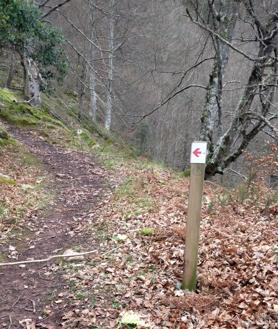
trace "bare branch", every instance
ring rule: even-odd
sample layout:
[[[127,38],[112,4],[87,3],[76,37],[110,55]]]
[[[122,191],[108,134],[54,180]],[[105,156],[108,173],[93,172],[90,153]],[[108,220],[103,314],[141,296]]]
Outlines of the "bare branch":
[[[40,3],[39,8],[42,8],[47,5],[47,3],[51,0],[46,0],[41,4]]]
[[[223,172],[230,171],[237,175],[246,181],[247,181],[248,178],[244,175],[237,171],[231,168],[228,168]]]
[[[265,123],[265,125],[269,127],[274,133],[277,137],[278,135],[278,129],[274,126],[271,124],[270,120],[274,120],[274,119],[278,118],[278,114],[273,116],[269,119],[268,119],[262,115],[252,112],[247,112],[243,114],[243,116],[247,116],[253,119],[260,120],[260,121]]]
[[[156,107],[149,112],[143,115],[139,121],[135,123],[137,124],[144,120],[147,117],[151,115],[161,108],[163,106],[168,103],[168,102],[174,98],[179,94],[191,88],[199,88],[207,90],[207,87],[202,85],[195,84],[189,85],[179,90],[170,96],[168,97],[164,100]]]
[[[255,62],[262,59],[263,58],[254,58],[248,55],[248,54],[236,47],[235,46],[220,35],[207,26],[206,26],[198,21],[197,21],[193,19],[187,9],[188,18],[189,17],[193,23],[201,28],[216,37],[231,48],[232,49],[240,54],[246,58],[251,61],[255,61]]]
[[[100,47],[94,42],[80,29],[65,15],[58,9],[57,10],[58,12],[71,26],[79,33],[92,45],[97,49],[102,52],[106,52],[109,53],[112,51],[105,49],[103,49]]]
[[[44,19],[45,18],[55,11],[71,1],[72,0],[65,0],[61,3],[60,3],[54,7],[49,10],[48,12],[41,16],[41,19]]]

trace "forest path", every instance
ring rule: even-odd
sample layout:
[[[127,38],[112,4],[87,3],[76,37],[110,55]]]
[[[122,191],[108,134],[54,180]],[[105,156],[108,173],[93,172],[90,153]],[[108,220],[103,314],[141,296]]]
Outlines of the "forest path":
[[[95,207],[99,205],[104,187],[104,172],[92,157],[84,153],[65,149],[60,147],[51,145],[36,132],[10,127],[9,132],[29,149],[42,163],[48,179],[48,191],[54,196],[52,202],[43,210],[33,214],[26,220],[31,221],[32,232],[27,232],[23,241],[12,241],[11,244],[16,246],[18,254],[18,260],[39,259],[53,255],[63,253],[66,249],[78,246],[84,249],[96,249],[98,245],[89,244],[90,234],[84,231],[84,227],[92,221],[92,214]],[[58,324],[63,313],[59,308],[57,293],[62,291],[66,287],[62,277],[62,269],[52,261],[48,263],[32,264],[25,266],[8,266],[0,268],[0,328],[16,329],[21,328],[60,328]],[[45,314],[44,307],[50,302],[53,307],[49,314]],[[5,245],[2,251],[6,256],[9,252],[9,245]],[[26,321],[22,322],[25,318],[31,320],[29,327]]]

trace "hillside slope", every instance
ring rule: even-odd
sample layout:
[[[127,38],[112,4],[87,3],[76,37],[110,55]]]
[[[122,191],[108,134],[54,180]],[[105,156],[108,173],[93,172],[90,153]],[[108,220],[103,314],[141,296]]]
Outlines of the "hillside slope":
[[[112,140],[101,131],[92,134],[82,126],[62,108],[61,100],[50,99],[42,109],[31,108],[28,104],[19,101],[19,97],[5,90],[0,91],[1,140],[0,183],[0,228],[1,232],[0,253],[0,278],[1,282],[0,319],[1,328],[133,328],[275,328],[277,321],[277,250],[275,246],[278,226],[277,219],[277,193],[253,182],[233,190],[227,190],[209,182],[205,184],[200,244],[197,293],[184,292],[180,288],[183,264],[184,236],[186,221],[189,180],[181,174],[167,169],[142,158],[134,157],[132,152],[113,144]],[[45,262],[3,266],[3,263],[31,259],[43,259],[59,254],[88,251],[92,253],[69,259],[62,257]]]

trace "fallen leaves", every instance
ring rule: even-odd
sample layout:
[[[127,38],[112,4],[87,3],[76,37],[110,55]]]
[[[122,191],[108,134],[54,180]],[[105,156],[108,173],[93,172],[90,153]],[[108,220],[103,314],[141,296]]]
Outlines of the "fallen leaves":
[[[135,161],[129,163],[119,164],[117,170],[109,174],[109,181],[115,188],[114,192],[107,191],[94,212],[86,211],[80,215],[80,227],[73,232],[69,227],[69,235],[90,233],[91,239],[87,243],[98,247],[98,252],[78,263],[66,262],[61,263],[67,287],[54,298],[44,313],[48,316],[56,306],[63,310],[61,324],[63,329],[76,329],[104,327],[109,328],[124,328],[128,326],[158,329],[163,328],[191,329],[214,328],[275,328],[277,321],[278,304],[277,255],[276,239],[278,230],[276,205],[266,206],[266,197],[271,192],[264,187],[260,187],[257,198],[249,197],[240,203],[237,195],[210,184],[205,185],[202,215],[198,271],[198,293],[190,293],[180,290],[183,267],[184,242],[189,186],[188,180],[168,170],[159,168],[147,168]],[[76,190],[75,186],[67,186],[63,191],[64,195],[70,194],[72,204],[77,205],[84,200],[90,189]],[[55,177],[62,182],[71,178],[62,173]],[[108,176],[102,169],[93,171],[93,175]],[[35,182],[26,180],[23,184],[32,186]],[[11,248],[10,253],[16,256],[16,251]],[[91,223],[89,227],[84,227],[84,222]],[[66,253],[72,254],[75,250],[69,249]],[[33,191],[27,186],[24,191]],[[84,177],[79,177],[81,184]]]
[[[145,316],[149,321],[145,327],[158,328],[275,328],[277,303],[277,269],[274,248],[278,224],[273,217],[261,212],[263,203],[253,204],[247,202],[239,205],[235,203],[232,195],[223,202],[222,198],[216,198],[224,193],[220,188],[206,184],[205,189],[206,201],[203,205],[199,256],[198,279],[198,293],[186,293],[179,289],[183,267],[184,238],[186,219],[189,181],[165,169],[147,169],[131,164],[127,166],[120,166],[114,174],[114,185],[118,185],[115,196],[109,195],[102,206],[94,215],[95,221],[92,228],[92,235],[101,228],[100,253],[93,267],[85,264],[78,270],[83,276],[86,272],[90,288],[88,294],[95,295],[96,303],[89,309],[98,310],[96,321],[97,325],[112,327],[128,312]],[[144,208],[137,201],[147,197],[152,200],[152,205]],[[116,247],[118,248],[107,257],[102,257],[102,252]],[[77,275],[68,269],[65,279],[70,280]],[[77,290],[85,286],[85,280],[80,279],[76,286]],[[88,307],[88,302],[80,303],[84,308]]]
[[[11,145],[0,150],[0,155],[1,159],[0,166],[0,173],[0,186],[1,190],[0,197],[0,235],[2,242],[14,228],[18,229],[19,227],[24,228],[25,224],[30,229],[32,229],[32,224],[29,219],[36,216],[36,211],[41,208],[48,197],[45,192],[42,184],[45,179],[42,175],[43,174],[42,170],[31,154],[26,151],[23,146],[15,145],[17,146]],[[4,176],[7,179],[4,181]]]

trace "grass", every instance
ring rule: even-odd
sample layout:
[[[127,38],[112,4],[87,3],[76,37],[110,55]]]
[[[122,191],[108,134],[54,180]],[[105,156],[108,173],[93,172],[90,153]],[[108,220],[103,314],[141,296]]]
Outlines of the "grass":
[[[153,235],[155,231],[154,228],[150,227],[144,227],[140,230],[139,234],[140,232],[140,235],[145,236],[149,236]]]
[[[3,201],[0,201],[0,220],[2,220],[6,215],[7,217],[8,211],[8,209],[6,205]]]
[[[133,196],[135,192],[135,181],[133,178],[129,177],[117,188],[114,194],[115,198],[133,197]]]
[[[23,165],[26,166],[30,166],[37,167],[41,165],[41,161],[36,157],[32,154],[28,152],[24,151],[22,153],[21,160]]]
[[[117,187],[114,193],[114,201],[126,201],[126,207],[120,209],[121,217],[124,220],[132,218],[132,217],[141,215],[145,213],[153,210],[155,205],[154,201],[144,188],[141,181],[133,177],[128,177]]]
[[[15,142],[7,132],[4,127],[1,123],[0,121],[0,147],[4,147],[14,143]]]
[[[31,107],[29,104],[22,102],[10,102],[12,103],[7,103],[3,106],[0,107],[0,117],[6,121],[13,124],[24,126],[36,126],[41,125],[52,128],[56,126],[63,126],[63,124],[57,120],[51,117],[47,111],[42,108]]]
[[[0,186],[1,184],[12,185],[16,185],[16,180],[9,176],[5,175],[4,175],[0,173]]]
[[[41,162],[32,154],[19,143],[15,143],[4,148],[0,149],[0,156],[3,160],[0,166],[0,186],[1,190],[0,199],[0,231],[2,236],[6,239],[12,236],[17,236],[17,237],[25,235],[27,227],[23,221],[28,213],[35,209],[44,209],[49,203],[53,196],[45,188],[45,177],[42,172],[41,166]],[[16,180],[12,178],[16,176]]]
[[[17,98],[14,93],[6,88],[0,88],[0,102],[16,102],[17,100]]]

